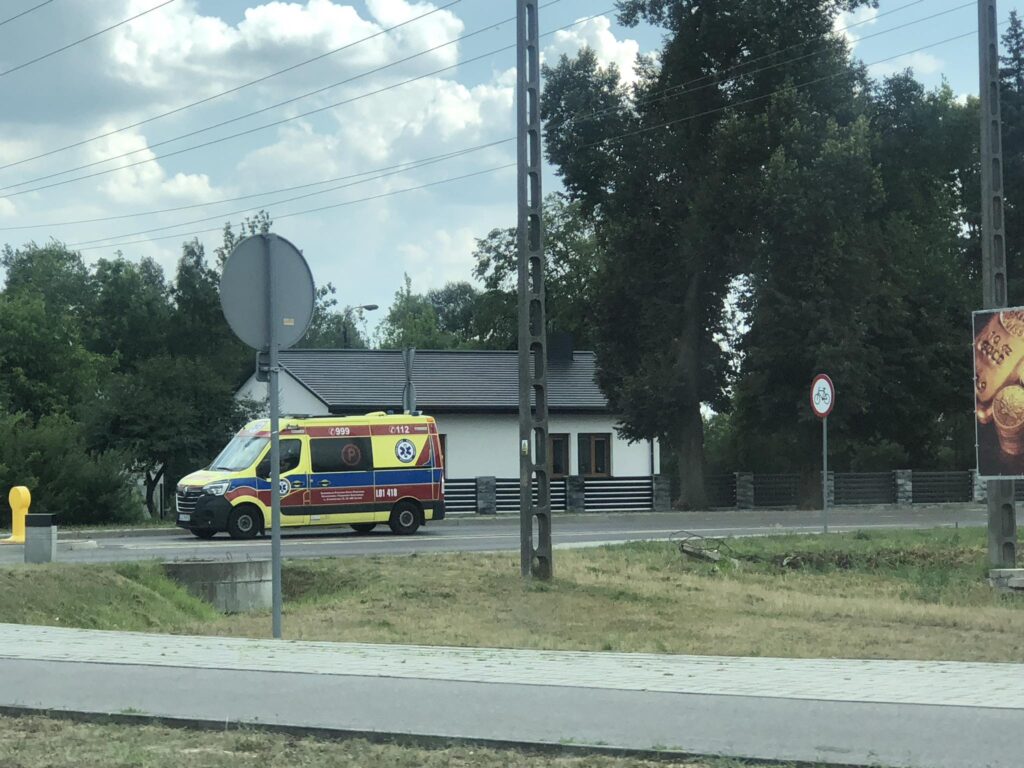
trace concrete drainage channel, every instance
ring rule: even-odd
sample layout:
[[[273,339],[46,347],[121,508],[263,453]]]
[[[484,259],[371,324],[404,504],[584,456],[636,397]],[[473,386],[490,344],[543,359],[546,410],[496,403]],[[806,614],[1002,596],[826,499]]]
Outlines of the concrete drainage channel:
[[[244,561],[194,562],[167,563],[163,566],[169,578],[185,587],[190,594],[213,605],[215,609],[223,613],[238,613],[257,612],[269,610],[272,604],[272,569],[270,560],[248,560]]]

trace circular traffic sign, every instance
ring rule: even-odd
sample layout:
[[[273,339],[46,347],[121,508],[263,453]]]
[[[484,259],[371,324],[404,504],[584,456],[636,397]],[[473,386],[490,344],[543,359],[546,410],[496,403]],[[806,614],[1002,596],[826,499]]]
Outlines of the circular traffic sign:
[[[810,396],[811,406],[816,416],[820,418],[826,418],[831,412],[834,406],[835,392],[833,383],[829,376],[825,374],[819,374],[813,379]]]
[[[277,235],[268,233],[244,238],[235,245],[224,266],[220,284],[220,296],[223,313],[231,329],[245,344],[258,350],[270,349],[270,331],[268,320],[270,298],[269,291],[271,259],[275,269],[276,317],[271,320],[275,325],[278,345],[282,350],[291,347],[305,335],[312,317],[315,298],[315,287],[309,267],[301,253],[291,242]]]

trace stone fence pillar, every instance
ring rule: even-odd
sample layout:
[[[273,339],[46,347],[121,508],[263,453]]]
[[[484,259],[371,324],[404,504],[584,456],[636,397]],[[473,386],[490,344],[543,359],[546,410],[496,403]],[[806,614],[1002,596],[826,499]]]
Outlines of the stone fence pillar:
[[[913,475],[912,470],[900,469],[895,471],[896,501],[899,506],[907,506],[913,504]]]
[[[567,511],[571,513],[581,513],[585,512],[585,480],[583,476],[575,475],[565,477],[566,485],[566,495]]]
[[[659,474],[652,477],[653,487],[653,507],[654,511],[663,512],[670,511],[672,506],[671,491],[671,479],[669,475]]]
[[[754,477],[753,473],[745,472],[739,472],[735,474],[736,498],[736,508],[741,509],[752,509],[754,506]]]
[[[827,472],[826,485],[826,489],[828,500],[828,506],[831,508],[835,506],[835,472],[831,471]]]
[[[491,515],[496,514],[497,510],[496,505],[496,478],[492,476],[476,477],[476,510],[478,514],[486,514]]]
[[[971,470],[973,492],[972,497],[973,501],[979,503],[987,502],[987,482],[979,474],[977,470]]]

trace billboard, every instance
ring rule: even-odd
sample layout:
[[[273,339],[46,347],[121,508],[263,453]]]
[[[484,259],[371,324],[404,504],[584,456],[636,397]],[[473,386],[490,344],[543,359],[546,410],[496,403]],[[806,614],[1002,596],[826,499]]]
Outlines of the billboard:
[[[1024,307],[977,311],[973,315],[973,355],[974,359],[977,466],[980,476],[994,478],[1024,478],[1024,344]]]

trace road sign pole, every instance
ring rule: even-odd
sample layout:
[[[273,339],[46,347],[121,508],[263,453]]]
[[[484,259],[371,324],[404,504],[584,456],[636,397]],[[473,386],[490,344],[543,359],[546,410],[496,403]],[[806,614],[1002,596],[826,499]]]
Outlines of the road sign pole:
[[[264,234],[264,250],[267,276],[268,296],[269,382],[269,393],[271,448],[270,454],[271,462],[271,504],[272,532],[271,551],[272,565],[273,637],[279,640],[282,636],[282,576],[281,572],[280,483],[279,397],[279,348],[277,280],[277,264],[272,255],[269,238]]]
[[[823,532],[828,534],[828,463],[827,459],[828,451],[828,442],[827,415],[822,421],[822,450],[823,460],[822,464],[823,468],[822,473],[823,505]]]
[[[981,214],[983,304],[985,309],[1006,307],[1007,303],[1007,277],[1004,227],[999,58],[996,0],[978,0],[981,127]],[[1016,518],[1014,484],[1013,480],[995,480],[987,482],[988,531],[988,546],[990,565],[999,568],[1014,568],[1016,563]]]

